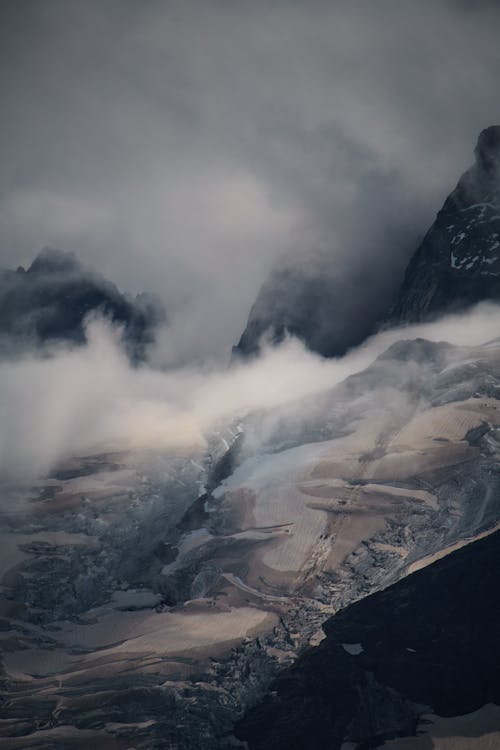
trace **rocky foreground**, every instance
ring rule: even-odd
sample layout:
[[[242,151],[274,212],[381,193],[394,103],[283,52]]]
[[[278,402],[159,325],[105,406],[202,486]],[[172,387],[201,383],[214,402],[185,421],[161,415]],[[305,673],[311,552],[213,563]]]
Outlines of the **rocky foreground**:
[[[500,343],[465,349],[418,340],[396,343],[370,367],[319,397],[247,419],[214,435],[205,455],[114,454],[70,459],[42,481],[24,486],[3,486],[1,553],[2,712],[0,748],[170,748],[191,750],[230,747],[281,747],[256,734],[249,719],[235,731],[235,723],[265,696],[273,682],[308,647],[324,641],[323,624],[343,608],[401,580],[424,580],[423,575],[406,577],[478,539],[491,535],[500,525]],[[335,635],[335,618],[327,625],[328,638],[315,654],[328,654],[327,670],[362,670],[368,681],[377,638],[369,628],[370,617],[349,631],[350,615],[341,615],[342,635]],[[402,697],[405,722],[385,725],[378,739],[414,732],[422,714],[440,710],[431,693],[412,689]],[[332,748],[372,747],[362,733],[350,734],[346,725],[328,737]],[[390,647],[390,634],[406,623],[382,614],[376,624]],[[480,707],[466,702],[453,707],[457,716]],[[414,640],[397,638],[398,647],[419,650]],[[490,711],[478,734],[499,715]],[[426,657],[421,678],[434,674]],[[400,689],[388,679],[386,692]],[[293,747],[322,747],[297,741]]]
[[[497,640],[500,627],[500,604],[496,595],[500,581],[500,532],[496,533],[455,552],[384,590],[351,605],[329,620],[325,626],[326,638],[317,648],[308,651],[277,679],[264,703],[251,711],[239,725],[238,734],[249,741],[249,747],[261,750],[379,747],[385,750],[423,750],[427,748],[480,749],[495,748],[500,745],[500,647]]]

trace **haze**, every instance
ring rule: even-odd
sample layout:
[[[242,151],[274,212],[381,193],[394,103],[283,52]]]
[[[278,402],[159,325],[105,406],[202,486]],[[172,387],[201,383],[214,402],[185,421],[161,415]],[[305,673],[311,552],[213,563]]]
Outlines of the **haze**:
[[[365,265],[378,299],[385,299],[399,279],[409,255],[462,170],[471,163],[474,142],[480,129],[498,120],[497,90],[500,68],[498,37],[500,6],[493,2],[383,0],[379,2],[227,2],[220,0],[154,2],[51,0],[3,1],[0,10],[0,86],[2,92],[0,206],[0,266],[28,265],[42,246],[51,245],[72,252],[130,292],[145,290],[161,295],[172,322],[162,341],[164,359],[172,364],[215,357],[225,362],[244,325],[249,308],[269,269],[286,254],[309,264],[317,258],[337,266],[342,276]]]

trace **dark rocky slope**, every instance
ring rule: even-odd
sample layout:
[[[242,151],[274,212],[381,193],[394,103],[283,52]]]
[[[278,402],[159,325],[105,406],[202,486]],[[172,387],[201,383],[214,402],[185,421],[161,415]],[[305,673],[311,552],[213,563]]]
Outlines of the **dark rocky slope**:
[[[500,532],[474,543],[385,589],[352,605],[331,618],[324,626],[327,637],[318,647],[309,650],[290,668],[277,679],[265,701],[248,713],[238,726],[237,735],[248,742],[250,750],[292,750],[335,749],[350,741],[358,748],[375,748],[389,738],[415,734],[420,714],[429,708],[438,715],[448,717],[470,713],[490,703],[500,704],[500,603],[497,594],[500,583]]]
[[[363,340],[374,331],[375,325],[372,312],[377,303],[375,296],[377,292],[372,286],[369,275],[361,271],[346,279],[313,264],[311,269],[299,267],[277,269],[262,287],[250,312],[246,327],[237,345],[233,349],[233,355],[247,357],[258,353],[262,340],[277,345],[289,334],[300,339],[312,350],[326,357],[342,355],[349,348]],[[363,297],[359,295],[359,288],[363,288]]]
[[[499,300],[500,294],[500,126],[493,126],[481,131],[475,151],[476,162],[460,179],[456,188],[446,200],[434,223],[410,262],[402,285],[389,318],[390,322],[398,324],[419,321],[434,317],[445,312],[457,311],[484,300]]]
[[[133,359],[140,359],[144,356],[147,345],[153,341],[154,327],[164,316],[160,306],[146,294],[131,298],[121,293],[113,283],[79,263],[74,255],[50,248],[41,251],[27,270],[21,267],[14,271],[8,270],[0,271],[0,354],[18,352],[26,348],[37,347],[60,341],[80,344],[85,342],[85,320],[92,313],[101,315],[124,328],[124,340],[128,351]]]
[[[396,325],[430,319],[445,312],[457,312],[482,300],[500,300],[500,126],[492,126],[481,132],[475,151],[476,162],[463,176],[440,210],[434,223],[410,261],[402,284],[389,311],[379,307],[380,318],[385,324]],[[336,269],[314,264],[309,267],[277,269],[262,287],[250,312],[246,327],[234,351],[236,355],[247,356],[258,353],[262,339],[278,344],[287,333],[297,336],[312,350],[328,357],[342,355],[347,349],[360,343],[376,329],[374,294],[380,295],[379,289],[373,286],[370,265],[368,261],[366,267],[346,280],[338,276]]]

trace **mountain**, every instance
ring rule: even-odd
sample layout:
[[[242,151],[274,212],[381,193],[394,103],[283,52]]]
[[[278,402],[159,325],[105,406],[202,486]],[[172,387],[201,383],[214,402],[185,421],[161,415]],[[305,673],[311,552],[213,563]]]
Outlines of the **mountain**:
[[[1,481],[0,546],[0,749],[109,750],[220,750],[224,748],[368,750],[485,749],[500,744],[500,711],[497,589],[500,517],[500,338],[481,345],[458,346],[419,339],[397,341],[365,368],[318,395],[246,415],[213,429],[204,448],[99,453],[68,457],[37,480]],[[35,321],[55,281],[54,306],[59,311],[75,304],[63,298],[69,279],[78,285],[89,274],[67,255],[47,253],[31,269],[6,274],[7,283],[18,284],[20,321],[28,325],[28,291],[42,289]],[[497,168],[495,130],[481,135],[476,166],[460,181],[465,185],[493,183]],[[496,265],[460,255],[451,233],[448,247],[458,271],[471,272],[481,293],[481,267]],[[473,212],[472,235],[483,237],[482,210],[459,200],[463,187],[451,201],[455,214]],[[116,288],[90,274],[89,284],[115,300]],[[83,312],[79,307],[68,335],[79,341]],[[425,254],[424,259],[439,280],[440,263]]]
[[[21,265],[16,271],[6,270],[0,272],[0,352],[5,355],[61,341],[79,344],[85,343],[85,319],[92,314],[98,314],[123,327],[125,345],[132,359],[140,359],[144,357],[147,346],[153,341],[155,325],[165,316],[161,308],[155,300],[147,295],[139,295],[134,299],[121,293],[113,283],[81,264],[74,255],[50,248],[44,248],[26,271]]]
[[[347,349],[363,340],[373,331],[375,326],[371,312],[375,303],[372,297],[370,279],[361,271],[346,279],[341,279],[332,272],[314,265],[310,268],[299,266],[276,269],[262,287],[250,312],[246,327],[238,343],[233,349],[233,357],[248,357],[258,353],[262,340],[274,344],[280,343],[287,335],[292,335],[304,341],[310,349],[326,357],[337,356],[345,353]],[[367,290],[364,296],[359,295],[359,288]],[[350,326],[344,325],[347,318]]]
[[[446,646],[441,662],[452,680],[450,659],[454,653],[457,680],[477,667],[476,683],[490,680],[496,652],[482,616],[476,620],[476,596],[496,584],[494,556],[486,560],[482,592],[464,577],[463,619],[451,626],[451,615],[460,609],[438,578],[433,588],[424,581],[417,598],[389,593],[372,606],[367,598],[500,528],[500,343],[465,348],[425,340],[398,341],[368,367],[321,395],[252,415],[212,435],[206,453],[130,453],[73,457],[36,482],[3,487],[0,545],[1,747],[215,750],[243,746],[233,733],[236,720],[267,696],[261,731],[271,726],[267,707],[274,681],[282,673],[276,717],[283,717],[282,736],[288,738],[285,681],[292,678],[297,702],[290,703],[306,729],[315,705],[297,709],[301,688],[308,684],[303,649],[323,643],[326,628],[330,645],[338,611],[347,608],[340,643],[361,643],[367,654],[346,654],[334,637],[333,646],[325,645],[316,662],[326,686],[318,707],[338,716],[340,731],[357,716],[359,685],[386,723],[393,714],[408,733],[422,713],[413,704],[426,700],[439,713],[472,711],[495,694],[486,692],[468,703],[465,687],[456,690],[456,703],[431,701],[435,667],[431,642]],[[427,686],[416,676],[413,684],[403,661],[404,684],[396,660],[406,648],[423,649],[420,669],[430,677]],[[251,716],[236,730],[252,742],[261,742]],[[366,600],[367,614],[358,623],[348,606]],[[464,659],[458,647],[461,626],[471,628]],[[290,676],[286,670],[295,661],[298,669]],[[374,688],[368,674],[378,669]]]
[[[313,351],[327,357],[343,355],[347,349],[360,343],[380,325],[396,325],[427,320],[445,312],[457,312],[480,301],[500,299],[500,126],[492,126],[481,132],[475,151],[475,164],[461,177],[457,186],[446,200],[435,221],[411,259],[402,284],[389,311],[371,297],[375,291],[371,282],[369,266],[346,279],[338,277],[325,260],[319,265],[315,264],[281,268],[274,271],[262,287],[250,312],[245,330],[233,351],[236,356],[250,356],[258,352],[262,340],[278,344],[287,333],[298,337]],[[378,309],[379,319],[373,312]]]
[[[460,179],[457,186],[446,200],[435,221],[411,260],[389,318],[390,324],[401,324],[429,319],[445,312],[456,312],[483,300],[500,300],[500,126],[493,126],[481,131],[475,151],[475,163]]]

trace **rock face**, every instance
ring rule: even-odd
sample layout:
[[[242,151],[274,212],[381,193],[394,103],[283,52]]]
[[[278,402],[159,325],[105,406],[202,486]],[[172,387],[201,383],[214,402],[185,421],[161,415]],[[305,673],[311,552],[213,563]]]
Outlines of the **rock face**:
[[[463,175],[454,191],[449,195],[435,221],[408,266],[403,283],[389,317],[389,322],[398,324],[425,320],[446,312],[458,311],[483,300],[499,300],[500,294],[500,126],[492,126],[481,132],[475,151],[475,165]]]
[[[334,271],[323,264],[322,269],[302,267],[276,270],[262,287],[249,315],[247,325],[234,351],[235,355],[248,356],[258,352],[262,339],[278,344],[287,333],[297,336],[312,350],[328,357],[341,355],[349,348],[362,342],[380,323],[396,325],[427,320],[445,312],[457,312],[481,301],[500,299],[500,126],[491,126],[480,134],[475,152],[476,163],[463,175],[454,191],[450,194],[432,226],[412,258],[391,310],[379,309],[380,320],[374,318],[375,303],[370,297],[372,286],[368,259],[364,273],[347,280],[337,278]]]
[[[386,589],[348,607],[325,623],[326,639],[316,648],[308,651],[271,686],[271,693],[264,703],[250,711],[238,727],[237,736],[248,741],[250,750],[312,750],[378,747],[391,738],[415,736],[421,715],[433,713],[419,729],[420,742],[400,746],[420,748],[441,747],[434,732],[451,748],[455,732],[456,747],[474,748],[483,733],[489,742],[481,747],[497,747],[500,740],[500,645],[498,639],[500,624],[500,603],[495,593],[500,585],[500,536],[499,532],[456,552]],[[440,722],[437,717],[461,717],[476,711],[474,730],[460,746],[461,721]],[[397,748],[397,741],[386,746]]]
[[[93,313],[100,314],[124,328],[124,339],[129,353],[133,359],[142,359],[148,344],[152,342],[155,324],[163,317],[163,312],[155,301],[146,295],[138,295],[135,299],[125,296],[108,280],[86,268],[71,254],[46,247],[36,258],[26,271],[22,266],[15,271],[0,271],[0,353],[10,353],[59,341],[64,341],[79,344],[85,341],[84,323],[87,316]]]
[[[280,269],[274,272],[262,287],[250,312],[246,327],[238,343],[233,349],[233,355],[247,357],[258,353],[262,342],[280,343],[286,335],[292,335],[300,339],[312,350],[326,357],[342,355],[349,348],[365,339],[374,329],[373,309],[376,304],[369,278],[364,278],[361,272],[347,279],[340,279],[330,271],[313,267],[309,269],[301,267]],[[359,288],[366,290],[366,294],[360,299]],[[350,325],[344,324],[347,318]]]

